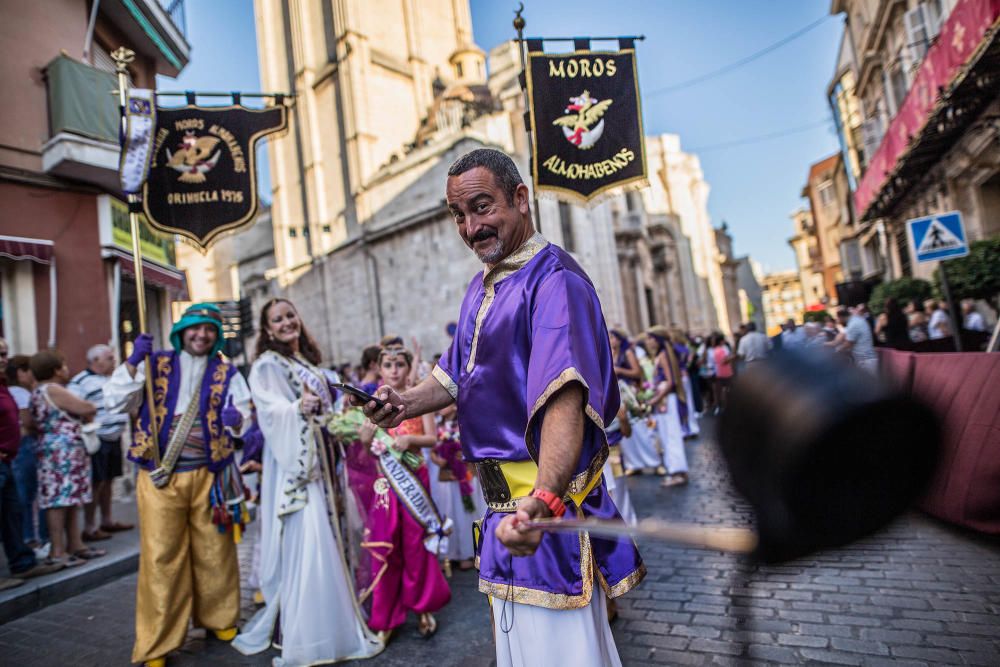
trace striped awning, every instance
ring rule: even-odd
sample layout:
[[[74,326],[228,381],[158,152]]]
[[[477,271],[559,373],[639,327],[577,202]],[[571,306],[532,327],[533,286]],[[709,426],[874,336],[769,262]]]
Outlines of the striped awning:
[[[146,283],[166,290],[178,298],[185,297],[187,293],[186,277],[184,271],[174,268],[161,265],[145,257],[143,263],[143,276]],[[132,254],[126,251],[115,248],[105,248],[105,256],[115,258],[120,264],[123,273],[130,276],[135,276],[135,267]]]
[[[50,266],[53,262],[54,246],[52,241],[47,240],[12,236],[0,236],[0,257],[5,257],[14,260],[27,260]]]

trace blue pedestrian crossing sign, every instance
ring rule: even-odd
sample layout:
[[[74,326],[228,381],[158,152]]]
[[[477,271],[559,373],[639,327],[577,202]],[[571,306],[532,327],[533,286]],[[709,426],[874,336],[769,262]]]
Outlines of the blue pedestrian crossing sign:
[[[917,262],[924,262],[948,259],[965,256],[969,253],[968,241],[963,226],[961,215],[957,210],[946,213],[908,220],[907,227],[911,250]]]

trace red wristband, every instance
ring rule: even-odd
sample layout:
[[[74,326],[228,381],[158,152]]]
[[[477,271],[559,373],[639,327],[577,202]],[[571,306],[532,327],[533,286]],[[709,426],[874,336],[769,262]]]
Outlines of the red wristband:
[[[560,518],[565,514],[566,508],[562,499],[556,494],[546,490],[537,488],[532,490],[530,496],[540,500],[548,507],[555,518]]]

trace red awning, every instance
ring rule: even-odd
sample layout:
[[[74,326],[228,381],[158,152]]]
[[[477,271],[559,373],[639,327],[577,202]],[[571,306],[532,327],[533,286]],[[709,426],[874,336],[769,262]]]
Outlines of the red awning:
[[[863,220],[880,216],[869,210],[891,180],[900,164],[920,142],[923,136],[934,132],[935,124],[930,122],[935,114],[942,109],[955,86],[962,84],[965,71],[969,62],[983,55],[984,42],[993,35],[1000,15],[1000,0],[959,0],[924,57],[911,86],[876,150],[870,158],[855,192],[855,205]],[[939,149],[936,154],[944,154]]]
[[[10,236],[0,236],[0,256],[16,260],[26,260],[48,265],[53,264],[54,245],[52,241],[47,240]]]
[[[186,297],[186,278],[184,272],[174,268],[161,265],[144,258],[143,263],[143,278],[146,283],[166,290],[171,293],[177,298]],[[135,268],[132,254],[122,250],[115,248],[110,250],[111,255],[117,259],[121,266],[122,272],[131,276],[135,276]]]

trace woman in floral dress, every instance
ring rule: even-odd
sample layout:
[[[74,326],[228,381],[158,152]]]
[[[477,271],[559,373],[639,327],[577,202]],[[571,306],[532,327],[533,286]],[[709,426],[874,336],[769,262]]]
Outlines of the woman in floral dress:
[[[92,500],[91,477],[91,462],[81,437],[81,420],[91,421],[96,413],[96,406],[72,394],[65,386],[71,377],[62,354],[54,350],[36,353],[29,362],[32,372],[38,382],[31,399],[32,419],[38,430],[39,438],[37,445],[38,500],[40,509],[46,510],[46,519],[52,545],[49,558],[53,562],[63,562],[69,567],[83,564],[87,560],[104,555],[105,551],[88,548],[84,545],[78,525],[78,508]]]

